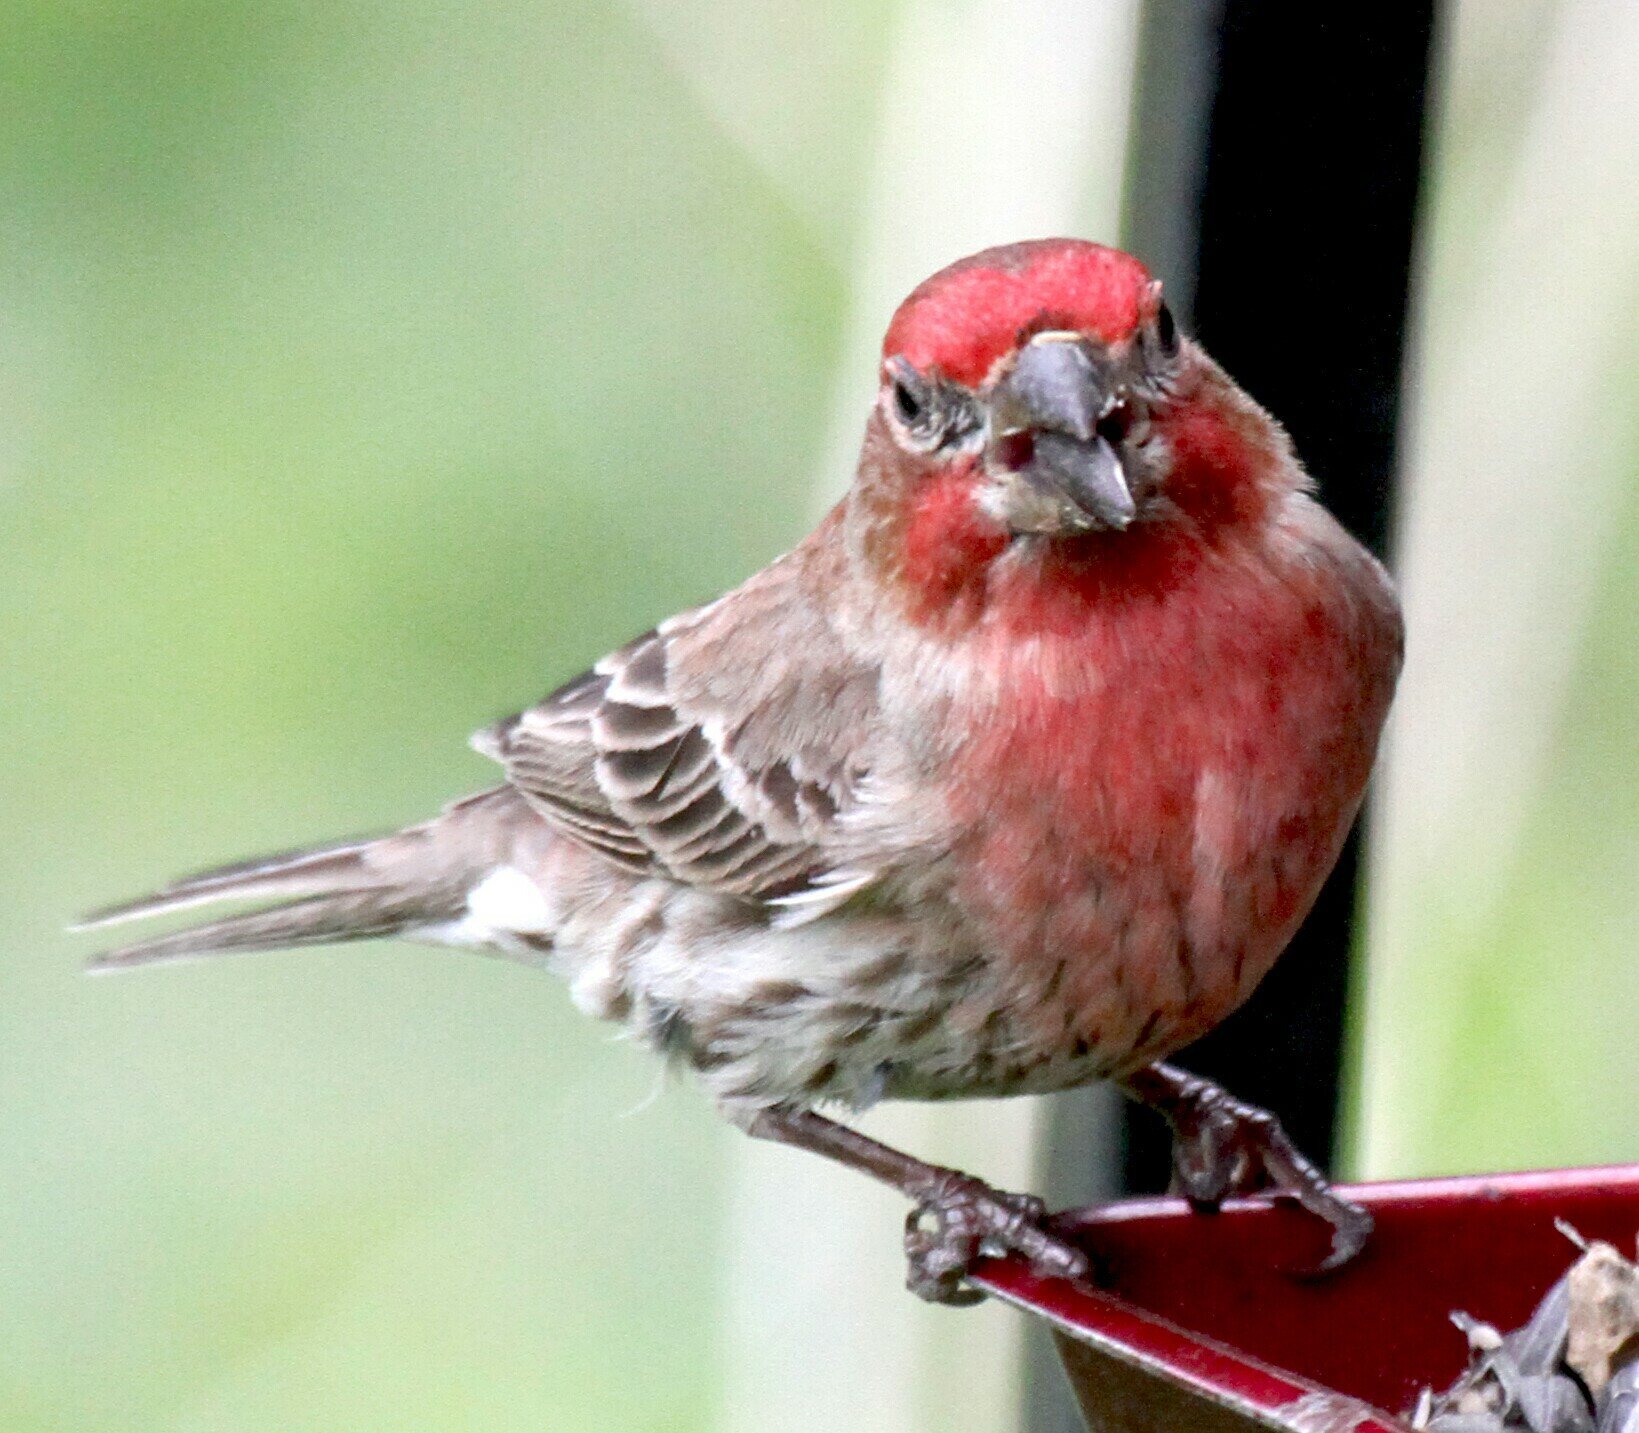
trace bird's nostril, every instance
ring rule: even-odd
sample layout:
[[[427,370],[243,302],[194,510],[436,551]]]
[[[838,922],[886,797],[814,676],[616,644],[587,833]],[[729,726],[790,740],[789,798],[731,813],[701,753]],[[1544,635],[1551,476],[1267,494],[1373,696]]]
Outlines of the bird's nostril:
[[[1098,436],[1118,447],[1125,438],[1132,424],[1133,416],[1130,408],[1126,402],[1118,402],[1098,420],[1095,431]]]
[[[998,441],[996,447],[997,458],[1007,468],[1014,471],[1022,469],[1033,460],[1035,452],[1035,437],[1029,430],[1019,430],[1003,435]]]

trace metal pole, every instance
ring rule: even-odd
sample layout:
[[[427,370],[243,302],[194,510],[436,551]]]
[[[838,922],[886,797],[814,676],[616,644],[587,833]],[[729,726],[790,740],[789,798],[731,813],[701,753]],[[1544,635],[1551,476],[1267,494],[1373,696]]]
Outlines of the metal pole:
[[[1377,553],[1385,552],[1392,522],[1394,463],[1418,206],[1439,0],[1379,6],[1328,6],[1308,0],[1146,0],[1141,22],[1123,241],[1163,279],[1173,311],[1242,385],[1285,423],[1330,509]],[[1180,1056],[1180,1063],[1277,1112],[1300,1148],[1320,1159],[1334,1149],[1360,863],[1358,830],[1297,938],[1244,1009]],[[1113,1109],[1102,1091],[1062,1098],[1049,1125],[1049,1191],[1067,1199],[1162,1189],[1168,1174],[1169,1140],[1159,1120],[1132,1106]],[[1082,1426],[1039,1356],[1033,1360],[1029,1427],[1036,1433]]]

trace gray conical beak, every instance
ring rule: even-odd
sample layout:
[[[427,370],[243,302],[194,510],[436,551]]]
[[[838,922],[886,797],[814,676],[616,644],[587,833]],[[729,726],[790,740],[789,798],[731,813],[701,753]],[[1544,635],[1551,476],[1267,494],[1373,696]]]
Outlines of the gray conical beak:
[[[1111,385],[1098,360],[1078,334],[1041,334],[1027,344],[992,396],[992,428],[998,453],[1008,452],[1008,438],[1028,433],[1030,458],[1015,470],[1014,493],[1009,495],[1017,509],[1016,530],[1036,532],[1075,532],[1097,528],[1122,530],[1133,521],[1137,508],[1116,446],[1097,432],[1099,420],[1110,409]]]
[[[1042,431],[1035,439],[1035,465],[1058,483],[1073,504],[1102,527],[1124,530],[1135,517],[1136,507],[1122,463],[1113,446],[1103,436],[1096,436],[1088,443]]]
[[[1014,420],[1014,425],[1053,430],[1084,442],[1091,441],[1109,391],[1084,343],[1075,335],[1041,334],[1025,346],[996,392],[996,409]]]

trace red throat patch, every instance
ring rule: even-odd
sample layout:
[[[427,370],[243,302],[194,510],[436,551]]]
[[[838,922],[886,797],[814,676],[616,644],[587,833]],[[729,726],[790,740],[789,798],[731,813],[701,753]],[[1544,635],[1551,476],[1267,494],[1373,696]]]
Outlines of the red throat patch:
[[[1128,338],[1155,306],[1151,276],[1142,263],[1124,252],[1082,240],[1048,239],[1018,243],[982,251],[947,267],[918,286],[897,310],[884,340],[883,357],[899,355],[921,371],[937,370],[947,377],[970,387],[982,382],[997,360],[1033,333],[1055,328],[1088,333],[1109,344]]]

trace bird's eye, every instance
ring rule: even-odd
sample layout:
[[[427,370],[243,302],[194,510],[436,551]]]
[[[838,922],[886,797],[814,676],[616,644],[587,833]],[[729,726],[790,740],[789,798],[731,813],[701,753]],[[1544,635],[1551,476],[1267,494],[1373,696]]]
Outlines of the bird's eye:
[[[933,416],[936,398],[933,385],[905,359],[896,356],[887,363],[886,370],[892,385],[892,395],[895,416],[905,428],[913,430],[925,427]]]
[[[1178,335],[1175,321],[1168,306],[1163,302],[1159,308],[1156,319],[1157,333],[1163,354],[1170,358],[1177,353],[1179,345]]]
[[[915,427],[925,413],[925,401],[901,377],[894,380],[894,399],[896,411],[901,421],[908,427]]]
[[[902,358],[894,357],[886,365],[886,375],[891,385],[892,414],[902,443],[923,451],[930,451],[941,445],[959,425],[958,421],[960,404],[955,401],[956,395],[937,380],[924,375]]]
[[[921,373],[904,358],[896,356],[887,361],[884,372],[889,388],[883,399],[894,437],[901,446],[924,454],[967,442],[982,428],[982,420],[970,391],[937,375]]]

